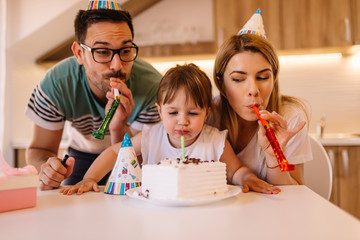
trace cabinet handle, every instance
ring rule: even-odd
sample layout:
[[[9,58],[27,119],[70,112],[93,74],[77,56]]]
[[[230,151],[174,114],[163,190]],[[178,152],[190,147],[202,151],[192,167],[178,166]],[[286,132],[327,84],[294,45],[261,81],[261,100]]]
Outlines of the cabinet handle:
[[[350,22],[348,17],[347,16],[344,20],[345,24],[345,39],[347,43],[350,43],[351,41],[351,27]]]
[[[328,149],[328,153],[332,169],[334,169],[335,157],[334,150],[330,149],[329,151]],[[334,173],[334,170],[333,171]]]
[[[343,171],[343,177],[347,177],[349,172],[349,162],[348,151],[345,149],[343,149],[342,151],[342,155]]]

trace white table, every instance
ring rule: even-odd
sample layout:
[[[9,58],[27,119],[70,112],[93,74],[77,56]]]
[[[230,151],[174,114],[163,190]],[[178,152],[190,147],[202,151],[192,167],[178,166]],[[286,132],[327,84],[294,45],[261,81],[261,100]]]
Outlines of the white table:
[[[336,240],[343,239],[360,239],[360,221],[321,197],[305,186],[281,186],[282,192],[277,195],[268,195],[251,192],[210,204],[206,205],[187,207],[166,207],[153,205],[139,200],[132,199],[126,196],[110,195],[92,192],[81,195],[63,196],[56,190],[38,192],[37,207],[4,213],[0,213],[0,239],[4,240],[45,239],[53,240],[78,239],[94,239],[98,240],[113,239],[202,239],[259,239],[263,240],[276,239],[303,239],[307,240],[316,239]]]

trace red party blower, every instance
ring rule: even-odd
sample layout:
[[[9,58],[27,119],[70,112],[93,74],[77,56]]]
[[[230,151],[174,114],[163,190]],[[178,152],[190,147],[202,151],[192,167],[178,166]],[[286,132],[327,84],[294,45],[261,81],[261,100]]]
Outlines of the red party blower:
[[[290,171],[294,170],[295,166],[288,163],[278,142],[274,132],[267,121],[265,119],[261,118],[261,116],[257,107],[255,106],[252,107],[266,131],[266,136],[271,145],[272,148],[278,161],[279,165],[281,171]]]

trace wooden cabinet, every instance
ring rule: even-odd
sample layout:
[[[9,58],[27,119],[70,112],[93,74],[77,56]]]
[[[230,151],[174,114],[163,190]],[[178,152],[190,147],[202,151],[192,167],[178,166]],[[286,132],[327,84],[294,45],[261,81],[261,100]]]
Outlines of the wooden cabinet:
[[[25,158],[25,153],[26,149],[22,148],[16,148],[15,150],[14,148],[15,163],[15,167],[23,167],[27,165]],[[59,158],[63,158],[64,154],[67,153],[67,148],[60,148],[58,152],[58,156]]]
[[[214,26],[214,41],[202,41],[193,43],[189,42],[181,44],[156,44],[149,46],[141,46],[139,53],[139,57],[150,57],[207,54],[215,54],[218,48],[224,40],[237,33],[257,9],[261,9],[267,37],[277,50],[319,49],[329,47],[346,47],[356,44],[360,44],[360,0],[213,0],[213,7],[214,21],[208,24]],[[202,9],[197,10],[201,16]]]
[[[283,50],[309,48],[338,47],[349,46],[360,41],[360,0],[270,0],[214,0],[215,24],[215,30],[218,46],[225,39],[238,32],[241,28],[257,9],[261,8],[266,33],[268,38],[277,49]]]
[[[351,30],[353,42],[355,44],[360,44],[360,0],[351,0]]]
[[[196,43],[171,44],[162,44],[147,46],[140,46],[139,57],[144,58],[156,57],[171,56],[184,56],[193,55],[212,54],[216,53],[216,47],[215,42],[198,42]]]
[[[325,146],[325,150],[326,149],[333,164],[333,172],[334,176],[333,181],[333,189],[330,201],[337,205],[341,208],[360,219],[360,146]]]

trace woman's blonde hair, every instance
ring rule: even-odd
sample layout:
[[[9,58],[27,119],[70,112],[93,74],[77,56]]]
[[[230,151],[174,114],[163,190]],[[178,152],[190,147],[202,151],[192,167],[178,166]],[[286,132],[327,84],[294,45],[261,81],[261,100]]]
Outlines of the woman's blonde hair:
[[[288,96],[280,95],[279,88],[279,82],[278,78],[279,70],[279,62],[278,57],[272,45],[264,38],[253,34],[244,34],[240,35],[235,35],[225,41],[221,46],[216,56],[214,68],[214,81],[220,93],[219,108],[221,115],[220,129],[228,129],[229,133],[229,139],[232,146],[236,143],[238,137],[239,124],[237,115],[229,103],[223,87],[223,75],[228,63],[233,56],[239,53],[247,51],[261,53],[270,64],[273,71],[274,81],[273,90],[270,97],[268,105],[266,109],[270,112],[275,111],[282,114],[282,107],[285,102],[293,103],[297,105],[306,112],[304,104],[299,99]]]
[[[197,106],[201,108],[211,109],[213,108],[212,89],[211,81],[208,77],[199,67],[192,63],[188,64],[178,65],[168,70],[163,77],[160,82],[157,93],[157,102],[159,105],[162,104],[171,103],[178,92],[179,88],[184,88],[185,92],[187,96],[187,100],[192,99]]]

